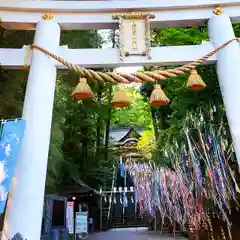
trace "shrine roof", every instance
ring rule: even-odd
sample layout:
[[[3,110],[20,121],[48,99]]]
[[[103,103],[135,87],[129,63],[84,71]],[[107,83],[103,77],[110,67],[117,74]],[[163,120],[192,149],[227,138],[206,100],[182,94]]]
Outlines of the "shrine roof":
[[[131,126],[128,127],[123,127],[119,128],[111,129],[109,133],[110,141],[114,142],[112,143],[117,143],[122,141],[130,132],[135,132],[138,136],[139,139],[141,136],[141,134],[142,130],[137,130],[135,129]]]
[[[103,194],[99,192],[100,191],[94,189],[88,185],[83,182],[82,180],[78,179],[74,185],[71,185],[62,187],[62,189],[61,194],[62,194],[69,197],[69,196],[73,195],[73,196],[86,193],[90,193],[90,191],[93,195],[97,195],[99,196]]]

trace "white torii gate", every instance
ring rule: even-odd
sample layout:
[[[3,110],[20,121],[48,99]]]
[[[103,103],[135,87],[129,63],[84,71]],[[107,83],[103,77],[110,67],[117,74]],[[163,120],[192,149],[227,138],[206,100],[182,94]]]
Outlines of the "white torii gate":
[[[141,0],[134,1],[91,1],[87,2],[51,1],[25,1],[14,5],[7,2],[0,3],[0,11],[1,25],[5,28],[10,29],[35,30],[35,38],[34,43],[77,65],[89,68],[113,67],[138,65],[169,65],[174,64],[178,65],[188,63],[201,57],[216,47],[233,38],[234,34],[232,24],[240,22],[240,0],[177,0],[165,1],[153,0],[149,1]],[[53,104],[56,81],[56,70],[65,67],[38,50],[32,50],[30,68],[23,110],[23,117],[27,122],[23,144],[17,165],[16,172],[10,192],[4,224],[2,240],[11,239],[16,233],[20,233],[27,240],[39,240],[41,227],[43,202],[51,128]],[[139,56],[130,56],[123,60],[119,60],[119,49],[69,49],[63,46],[59,46],[60,34],[61,30],[92,28],[98,29],[103,28],[109,29],[117,27],[117,21],[112,19],[112,15],[118,13],[128,13],[134,11],[140,13],[150,13],[156,16],[151,22],[151,27],[180,27],[196,25],[208,25],[209,36],[212,41],[199,45],[189,46],[156,47],[151,49],[152,60]],[[240,96],[239,92],[240,86],[240,44],[235,41],[223,49],[214,56],[206,61],[207,64],[217,63],[217,72],[238,162],[240,166],[240,107]],[[0,49],[0,63],[3,68],[16,69],[24,68],[27,48],[20,49]],[[213,10],[217,7],[222,7],[225,13],[218,15],[214,14]]]

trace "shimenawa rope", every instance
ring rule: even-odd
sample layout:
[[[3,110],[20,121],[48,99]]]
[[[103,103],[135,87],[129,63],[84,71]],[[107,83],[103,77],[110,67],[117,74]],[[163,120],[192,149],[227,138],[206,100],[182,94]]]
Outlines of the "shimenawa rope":
[[[209,58],[222,49],[234,41],[240,40],[240,38],[236,37],[215,48],[210,52],[206,55],[200,58],[195,61],[177,68],[173,69],[161,70],[130,73],[103,72],[96,71],[77,66],[67,61],[53,53],[35,44],[31,45],[31,49],[37,49],[50,56],[68,68],[78,73],[83,77],[89,78],[93,78],[100,81],[104,81],[121,83],[144,82],[154,82],[168,79],[168,78],[177,76],[182,74],[187,73],[194,69]]]

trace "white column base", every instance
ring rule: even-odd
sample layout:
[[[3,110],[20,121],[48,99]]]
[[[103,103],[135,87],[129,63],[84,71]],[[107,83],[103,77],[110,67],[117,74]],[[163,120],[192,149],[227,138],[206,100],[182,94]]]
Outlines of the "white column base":
[[[42,221],[43,205],[45,189],[45,183],[47,168],[49,146],[51,131],[52,114],[56,81],[56,69],[54,60],[38,50],[33,50],[31,65],[28,80],[23,111],[23,117],[26,121],[26,128],[19,158],[17,164],[15,175],[9,196],[3,230],[2,236],[2,240],[7,240],[11,239],[18,233],[22,235],[23,239],[32,240],[39,240],[40,238]],[[48,21],[42,20],[37,24],[34,43],[55,53],[59,47],[60,35],[60,28],[58,24],[52,20]]]
[[[239,93],[240,85],[240,46],[239,42],[235,41],[230,44],[216,54],[217,58],[217,66],[216,66],[218,77],[220,87],[225,107],[229,125],[232,137],[238,164],[240,167],[240,91]],[[224,14],[220,15],[215,15],[210,19],[208,23],[209,35],[214,46],[216,47],[235,37],[230,18],[227,15]]]

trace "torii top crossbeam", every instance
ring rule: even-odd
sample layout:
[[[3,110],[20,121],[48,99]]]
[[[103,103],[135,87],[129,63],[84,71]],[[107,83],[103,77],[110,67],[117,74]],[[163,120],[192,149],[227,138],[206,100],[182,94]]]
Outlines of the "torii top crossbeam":
[[[216,6],[220,6],[224,9],[224,13],[230,17],[232,22],[240,22],[240,0],[173,0],[167,2],[156,0],[149,1],[149,3],[144,0],[106,1],[20,1],[17,3],[5,2],[0,3],[0,12],[1,26],[7,29],[35,30],[36,25],[42,18],[44,14],[50,14],[53,18],[60,26],[62,30],[66,30],[92,28],[96,29],[103,28],[116,28],[119,26],[118,21],[113,19],[113,14],[128,13],[134,11],[144,13],[148,12],[156,16],[150,22],[151,27],[171,27],[199,25],[205,25],[212,16]],[[146,61],[146,57],[136,56],[131,56],[125,59],[125,61],[120,61],[118,49],[69,49],[63,46],[59,47],[57,54],[62,57],[77,65],[88,68],[119,67],[119,66],[154,65],[174,65],[185,64],[195,60],[201,57],[213,49],[211,42],[200,45],[191,46],[176,46],[151,48],[151,59]],[[26,54],[26,48],[21,49],[0,49],[0,61],[3,68],[19,69],[23,68]],[[214,56],[205,61],[209,64],[216,62],[216,57]],[[65,68],[62,64],[56,62],[57,68]],[[79,58],[79,56],[84,56],[84,58]]]
[[[116,13],[137,11],[135,12],[150,12],[156,16],[151,22],[152,27],[172,27],[200,25],[205,25],[207,20],[212,16],[212,11],[215,7],[220,6],[224,8],[224,12],[231,18],[232,22],[240,22],[240,0],[179,0],[163,1],[155,0],[147,1],[143,0],[123,1],[43,1],[39,1],[26,1],[12,4],[11,1],[0,3],[0,17],[4,21],[1,25],[5,28],[16,29],[26,29],[24,30],[34,29],[36,24],[44,13],[48,12],[53,14],[55,19],[60,25],[63,30],[84,29],[84,28],[105,29],[115,28],[117,25],[117,21],[112,19],[112,14]]]

